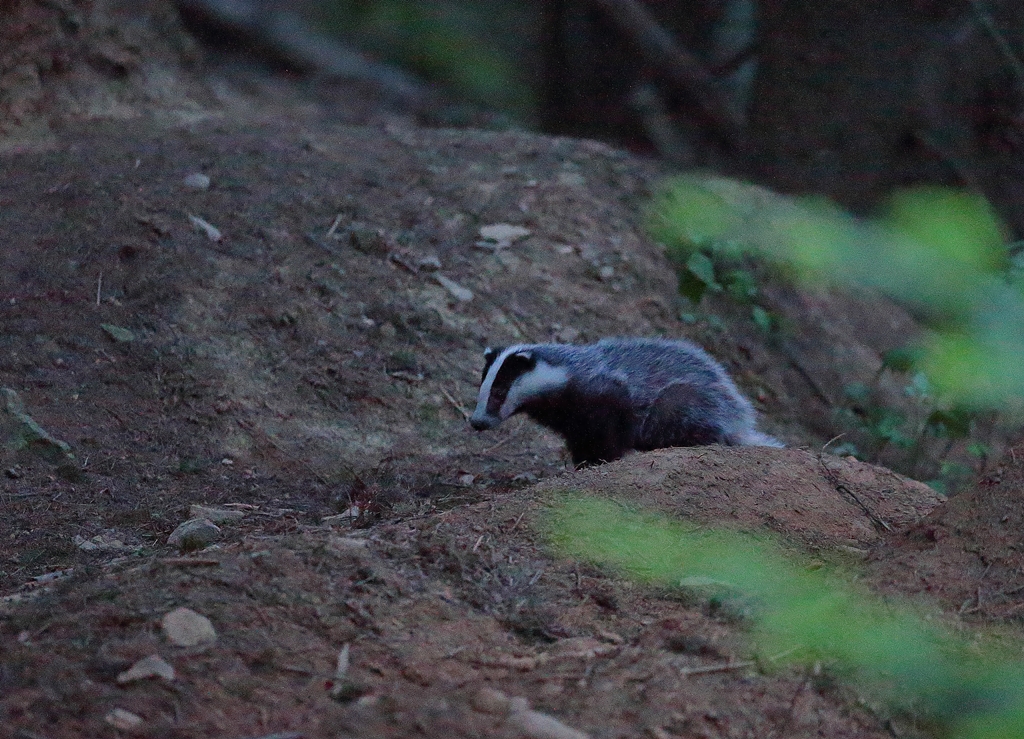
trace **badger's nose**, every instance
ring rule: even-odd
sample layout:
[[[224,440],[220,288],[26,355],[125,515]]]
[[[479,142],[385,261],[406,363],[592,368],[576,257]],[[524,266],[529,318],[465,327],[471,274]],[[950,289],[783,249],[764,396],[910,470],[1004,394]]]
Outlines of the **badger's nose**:
[[[474,415],[470,419],[470,424],[472,428],[478,431],[488,430],[494,427],[495,423],[490,417]]]

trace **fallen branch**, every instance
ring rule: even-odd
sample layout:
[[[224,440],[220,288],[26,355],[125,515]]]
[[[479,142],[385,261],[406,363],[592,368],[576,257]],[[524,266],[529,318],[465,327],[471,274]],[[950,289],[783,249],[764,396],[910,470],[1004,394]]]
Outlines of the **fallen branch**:
[[[722,672],[754,666],[756,662],[749,660],[735,662],[730,660],[728,662],[698,667],[680,669],[680,675],[687,676]]]

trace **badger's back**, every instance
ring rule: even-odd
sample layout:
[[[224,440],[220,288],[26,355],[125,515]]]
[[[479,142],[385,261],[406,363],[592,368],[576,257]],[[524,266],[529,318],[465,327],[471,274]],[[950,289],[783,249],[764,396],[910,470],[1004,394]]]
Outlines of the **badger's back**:
[[[683,340],[651,339],[607,339],[595,345],[610,369],[627,377],[635,416],[633,447],[640,450],[719,443],[733,445],[758,444],[771,439],[754,431],[755,415],[751,404],[741,394],[722,366],[698,346]]]
[[[713,444],[782,446],[777,441],[755,431],[755,414],[749,402],[742,396],[723,368],[701,348],[684,340],[640,339],[605,339],[590,345],[537,344],[516,346],[504,351],[525,353],[548,368],[544,383],[534,380],[538,393],[522,392],[522,403],[515,408],[564,436],[575,463],[611,461],[633,448],[642,451],[667,447]],[[483,388],[477,410],[487,405]],[[546,381],[557,376],[557,384]],[[478,425],[491,428],[496,423]]]
[[[622,376],[628,382],[634,402],[638,407],[649,406],[669,386],[680,382],[697,386],[710,387],[723,384],[731,388],[735,387],[719,364],[701,348],[687,341],[679,340],[638,338],[634,339],[604,339],[592,346],[607,370]]]

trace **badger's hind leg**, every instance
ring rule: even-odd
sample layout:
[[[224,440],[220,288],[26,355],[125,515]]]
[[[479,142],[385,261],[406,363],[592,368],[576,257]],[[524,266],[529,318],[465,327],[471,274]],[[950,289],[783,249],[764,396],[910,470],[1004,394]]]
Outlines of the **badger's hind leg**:
[[[725,427],[735,422],[738,411],[727,404],[726,398],[712,388],[683,383],[669,385],[656,399],[649,409],[643,421],[640,432],[634,442],[635,448],[640,450],[728,443]]]

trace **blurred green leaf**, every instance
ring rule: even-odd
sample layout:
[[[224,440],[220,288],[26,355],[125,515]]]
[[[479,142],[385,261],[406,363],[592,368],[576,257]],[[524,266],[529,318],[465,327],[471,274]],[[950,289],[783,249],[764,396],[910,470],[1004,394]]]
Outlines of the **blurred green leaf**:
[[[780,662],[811,664],[824,661],[896,706],[912,707],[918,716],[923,712],[951,739],[1006,739],[1024,736],[1024,666],[1003,660],[997,644],[990,647],[976,640],[969,645],[956,635],[854,587],[827,567],[810,570],[784,554],[770,540],[721,531],[689,530],[664,516],[642,512],[608,501],[569,494],[550,505],[542,524],[552,544],[563,554],[603,565],[645,582],[679,586],[695,582],[727,583],[745,594],[755,648],[765,654],[782,654]]]
[[[766,333],[772,332],[775,322],[770,313],[759,306],[753,306],[751,310],[752,319],[759,328]]]
[[[694,181],[680,177],[659,191],[648,210],[647,218],[648,228],[653,237],[666,245],[671,258],[678,263],[684,263],[693,251],[704,243],[724,236],[738,227],[738,221],[734,212],[722,198]]]
[[[732,299],[741,304],[748,304],[758,295],[758,289],[756,281],[753,274],[747,270],[737,270],[729,270],[723,277],[722,281],[727,293]]]
[[[804,280],[872,287],[915,307],[937,331],[923,348],[896,351],[882,360],[894,371],[924,370],[937,393],[977,407],[1006,408],[1007,404],[1024,408],[1024,297],[1021,287],[1006,282],[1007,250],[1002,235],[1005,230],[986,201],[975,194],[940,188],[920,188],[894,194],[883,220],[876,222],[852,217],[823,199],[801,201],[725,178],[693,175],[672,179],[653,202],[647,218],[655,236],[686,259],[701,243],[730,244],[733,250],[756,252],[795,271]]]
[[[891,229],[901,233],[935,253],[938,257],[951,263],[957,263],[970,270],[993,273],[1004,270],[1007,265],[1007,252],[1001,223],[987,200],[982,195],[932,186],[923,186],[896,192],[889,200],[882,222]]]
[[[679,292],[695,304],[700,302],[706,290],[721,291],[722,287],[716,280],[714,265],[709,257],[698,251],[694,251],[686,260],[685,267],[680,275],[679,286]]]
[[[908,373],[915,370],[919,367],[925,352],[922,347],[914,346],[912,347],[901,347],[887,351],[882,356],[882,366],[893,371]]]
[[[928,416],[925,427],[937,436],[956,439],[965,438],[970,435],[973,418],[973,414],[964,407],[955,407],[947,410],[936,410]]]

